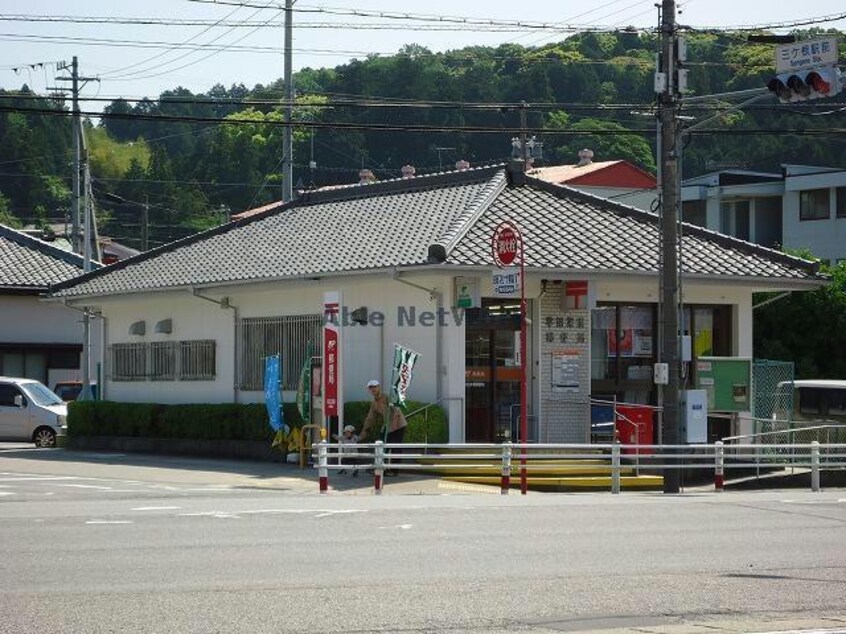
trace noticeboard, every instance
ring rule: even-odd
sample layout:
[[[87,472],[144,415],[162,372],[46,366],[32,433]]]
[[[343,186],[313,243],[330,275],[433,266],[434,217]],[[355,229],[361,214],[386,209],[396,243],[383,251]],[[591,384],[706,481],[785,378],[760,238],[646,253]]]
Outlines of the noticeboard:
[[[708,411],[727,412],[744,412],[752,410],[752,359],[735,357],[698,357],[696,364],[696,387],[707,392]]]

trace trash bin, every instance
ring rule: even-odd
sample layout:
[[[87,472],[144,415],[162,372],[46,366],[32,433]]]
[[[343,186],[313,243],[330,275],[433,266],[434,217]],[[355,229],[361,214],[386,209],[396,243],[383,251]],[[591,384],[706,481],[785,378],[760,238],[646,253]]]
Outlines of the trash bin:
[[[642,455],[655,453],[652,448],[644,448],[636,449],[626,445],[653,444],[654,410],[650,407],[634,405],[616,405],[616,427],[619,439],[622,445],[622,454],[636,454]]]

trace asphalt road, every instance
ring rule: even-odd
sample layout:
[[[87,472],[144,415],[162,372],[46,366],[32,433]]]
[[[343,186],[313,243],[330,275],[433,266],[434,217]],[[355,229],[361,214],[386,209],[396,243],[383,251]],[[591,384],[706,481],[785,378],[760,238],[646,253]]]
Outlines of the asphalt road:
[[[674,496],[655,494],[540,494],[499,496],[440,487],[436,481],[389,482],[384,496],[373,496],[365,480],[348,478],[330,495],[318,495],[312,474],[270,465],[25,450],[0,444],[0,632],[451,632],[550,632],[616,629],[643,632],[759,631],[818,628],[846,631],[846,490],[696,493]]]

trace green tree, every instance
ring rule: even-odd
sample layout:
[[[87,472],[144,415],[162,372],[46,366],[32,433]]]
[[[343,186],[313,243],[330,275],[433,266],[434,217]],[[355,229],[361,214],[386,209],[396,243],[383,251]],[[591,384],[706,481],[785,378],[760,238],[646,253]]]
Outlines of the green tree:
[[[834,379],[846,379],[846,356],[838,353],[846,348],[846,261],[833,266],[821,265],[821,272],[828,274],[831,280],[829,284],[817,290],[793,293],[789,296],[757,309],[754,318],[754,352],[756,358],[776,360],[793,361],[796,365],[796,376],[805,379],[821,378]],[[756,296],[757,303],[769,296]]]
[[[0,224],[14,228],[21,228],[22,224],[19,219],[14,216],[11,212],[8,199],[0,192]]]

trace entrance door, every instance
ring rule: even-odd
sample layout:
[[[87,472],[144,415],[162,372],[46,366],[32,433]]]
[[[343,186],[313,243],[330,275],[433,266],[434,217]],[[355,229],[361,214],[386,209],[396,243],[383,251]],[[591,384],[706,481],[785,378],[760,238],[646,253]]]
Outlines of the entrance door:
[[[520,407],[519,312],[519,301],[491,301],[485,300],[481,309],[467,310],[466,335],[466,367],[465,372],[466,424],[465,437],[467,442],[494,442],[510,438],[516,441]]]

